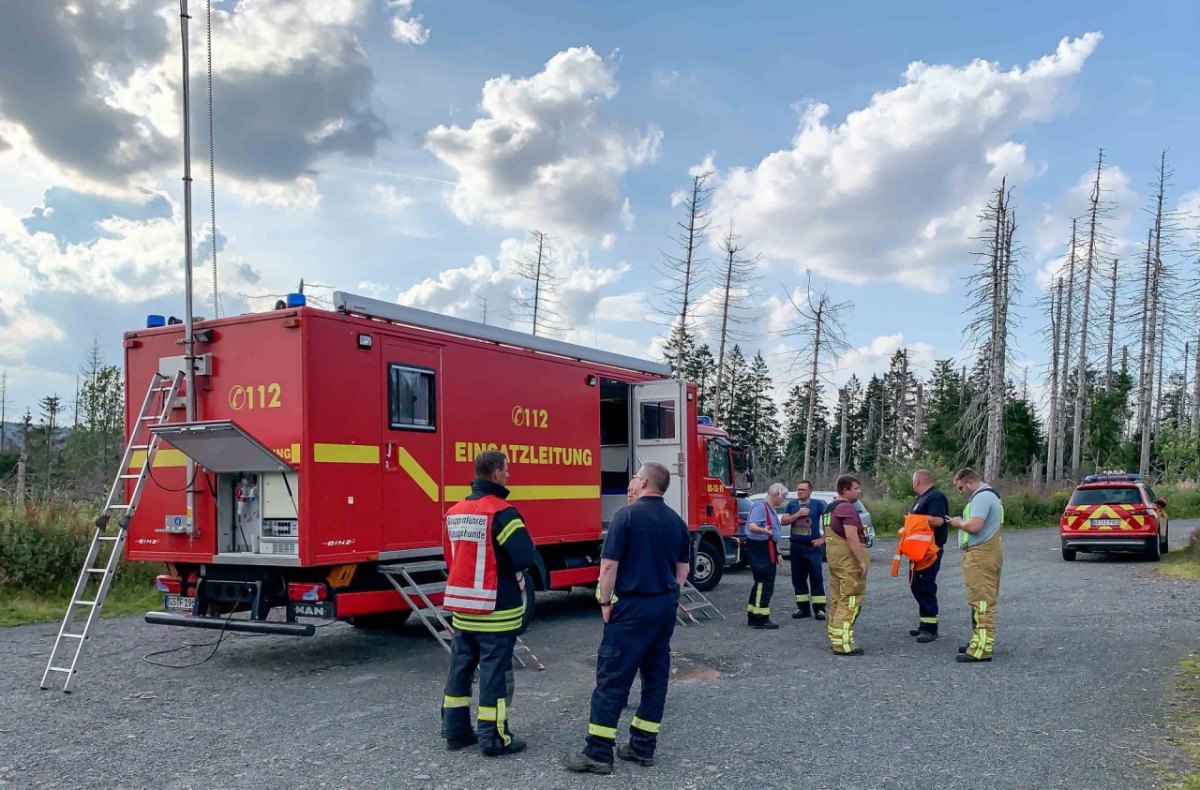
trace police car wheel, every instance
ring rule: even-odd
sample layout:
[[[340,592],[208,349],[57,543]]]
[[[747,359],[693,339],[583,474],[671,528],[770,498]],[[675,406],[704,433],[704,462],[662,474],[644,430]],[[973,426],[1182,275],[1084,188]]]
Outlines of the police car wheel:
[[[1160,561],[1162,555],[1161,544],[1157,535],[1148,539],[1145,557],[1148,561],[1155,562]]]
[[[703,592],[708,591],[716,587],[722,575],[724,556],[718,556],[718,549],[710,543],[703,541],[697,546],[695,562],[691,579],[692,584],[698,590]]]
[[[1064,561],[1075,561],[1077,554],[1076,550],[1070,549],[1064,547],[1062,550],[1062,557]]]

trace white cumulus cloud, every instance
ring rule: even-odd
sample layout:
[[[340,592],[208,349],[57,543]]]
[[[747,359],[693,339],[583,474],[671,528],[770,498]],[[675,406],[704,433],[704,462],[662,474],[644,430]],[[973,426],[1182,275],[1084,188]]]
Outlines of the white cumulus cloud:
[[[964,261],[987,190],[1005,173],[1011,183],[1034,176],[1042,166],[1027,161],[1025,149],[1010,137],[1029,124],[1049,121],[1069,110],[1071,85],[1102,38],[1097,32],[1061,41],[1054,53],[1010,70],[979,59],[964,66],[909,64],[901,86],[874,94],[868,107],[849,113],[842,123],[827,124],[828,105],[808,102],[790,147],[770,154],[753,167],[737,167],[720,174],[713,203],[718,217],[735,217],[740,229],[768,257],[854,283],[884,279],[901,281],[932,290],[945,288],[949,281],[944,267]]]
[[[587,239],[600,235],[615,217],[626,223],[631,215],[620,194],[620,179],[628,170],[655,159],[663,133],[653,126],[642,135],[606,118],[603,108],[617,94],[616,65],[599,57],[590,47],[568,49],[553,56],[542,71],[526,79],[505,75],[488,80],[482,89],[481,116],[468,127],[438,125],[426,134],[426,148],[457,173],[457,182],[450,200],[453,211],[465,223],[483,222],[515,230],[539,228],[568,239]]]

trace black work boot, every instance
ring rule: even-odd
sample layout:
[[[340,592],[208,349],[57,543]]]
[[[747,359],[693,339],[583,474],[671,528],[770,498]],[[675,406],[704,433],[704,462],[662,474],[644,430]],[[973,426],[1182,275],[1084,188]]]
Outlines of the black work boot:
[[[582,752],[562,759],[562,763],[565,768],[574,772],[579,773],[611,774],[613,771],[613,767],[612,763],[601,762],[590,757],[586,754]]]
[[[616,756],[625,761],[637,763],[644,767],[650,767],[654,765],[655,761],[654,756],[646,757],[639,756],[630,744],[620,744],[616,750]]]
[[[822,604],[813,604],[814,616],[816,620],[822,621],[826,620],[826,607]]]
[[[481,751],[484,756],[491,757],[496,757],[518,753],[525,750],[527,746],[526,742],[515,737],[511,737],[510,741],[507,745],[501,746],[481,747]]]
[[[792,615],[792,619],[802,619],[812,617],[811,606],[809,603],[798,603],[796,610]]]
[[[938,638],[938,628],[937,624],[923,624],[918,630],[916,642],[921,643],[926,643],[934,641]]]
[[[473,733],[468,735],[462,735],[446,738],[447,747],[447,751],[457,751],[477,745],[478,741],[477,737]]]

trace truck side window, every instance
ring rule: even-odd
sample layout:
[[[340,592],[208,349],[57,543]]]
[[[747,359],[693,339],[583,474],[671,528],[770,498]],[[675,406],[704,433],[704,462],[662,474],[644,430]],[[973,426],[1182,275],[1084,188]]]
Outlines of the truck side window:
[[[729,461],[729,451],[714,441],[708,441],[707,445],[708,463],[708,476],[720,479],[725,485],[733,487],[732,472]]]
[[[675,419],[675,400],[670,400],[644,402],[641,404],[640,427],[642,440],[668,440],[676,438]]]
[[[392,429],[435,430],[435,371],[392,363],[389,367],[388,405],[389,411],[389,424]]]

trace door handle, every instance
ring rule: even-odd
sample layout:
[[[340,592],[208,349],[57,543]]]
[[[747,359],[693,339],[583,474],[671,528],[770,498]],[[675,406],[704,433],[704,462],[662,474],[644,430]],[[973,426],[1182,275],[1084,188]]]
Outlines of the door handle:
[[[393,442],[388,442],[385,449],[384,464],[384,471],[390,470],[390,463],[393,447]]]

